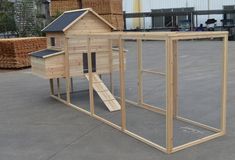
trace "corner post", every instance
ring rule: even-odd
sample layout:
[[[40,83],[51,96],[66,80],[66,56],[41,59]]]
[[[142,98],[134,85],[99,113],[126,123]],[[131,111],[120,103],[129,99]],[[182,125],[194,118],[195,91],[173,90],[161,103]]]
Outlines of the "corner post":
[[[167,153],[171,153],[173,149],[173,111],[174,101],[173,84],[174,78],[173,80],[174,73],[174,69],[173,50],[173,42],[171,38],[169,37],[167,37],[166,42],[166,81],[166,120],[166,149]]]
[[[222,61],[223,65],[222,78],[222,88],[221,105],[221,118],[220,125],[222,133],[222,134],[226,134],[226,121],[227,99],[227,78],[228,62],[228,35],[226,34],[223,38],[223,63]]]

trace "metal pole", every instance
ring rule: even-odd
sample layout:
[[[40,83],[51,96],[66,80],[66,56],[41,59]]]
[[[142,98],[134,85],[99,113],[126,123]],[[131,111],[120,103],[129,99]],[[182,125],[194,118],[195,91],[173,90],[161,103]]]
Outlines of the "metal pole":
[[[208,12],[210,9],[210,0],[206,1],[208,2]],[[210,14],[208,14],[208,19],[210,19]]]

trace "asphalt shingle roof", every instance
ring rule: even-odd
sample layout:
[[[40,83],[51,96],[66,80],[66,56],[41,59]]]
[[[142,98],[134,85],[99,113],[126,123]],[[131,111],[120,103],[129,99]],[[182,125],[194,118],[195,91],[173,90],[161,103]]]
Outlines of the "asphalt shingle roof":
[[[86,13],[86,10],[79,10],[81,11],[67,12],[66,12],[61,16],[45,28],[41,31],[46,32],[63,32],[63,29],[66,27],[76,19],[81,16],[85,11]]]
[[[43,58],[45,56],[51,55],[62,51],[57,50],[47,49],[44,50],[38,51],[31,54],[31,56],[39,58]]]

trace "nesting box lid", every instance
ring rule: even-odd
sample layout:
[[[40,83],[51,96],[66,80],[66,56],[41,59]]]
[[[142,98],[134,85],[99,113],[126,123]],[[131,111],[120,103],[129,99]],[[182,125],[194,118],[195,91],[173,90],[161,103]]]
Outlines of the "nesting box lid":
[[[33,57],[40,58],[44,59],[45,58],[57,55],[64,53],[64,51],[58,50],[49,49],[45,49],[43,50],[42,50],[30,53],[29,55]]]

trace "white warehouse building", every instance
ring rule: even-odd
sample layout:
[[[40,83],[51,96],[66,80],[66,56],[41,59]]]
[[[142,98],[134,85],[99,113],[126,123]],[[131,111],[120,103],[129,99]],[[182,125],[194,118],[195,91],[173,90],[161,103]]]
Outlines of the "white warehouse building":
[[[213,10],[233,9],[234,11],[235,0],[124,0],[123,3],[123,9],[126,13],[147,12],[164,12],[184,10],[202,11]],[[126,29],[133,29],[138,28],[145,29],[149,29],[155,26],[158,27],[163,27],[165,26],[161,24],[163,24],[167,25],[168,22],[173,21],[173,17],[167,17],[161,16],[163,17],[155,17],[155,22],[153,22],[153,17],[137,18],[127,18],[126,21]],[[212,14],[208,15],[198,15],[193,17],[193,27],[196,27],[201,24],[205,25],[206,20],[209,19],[213,19],[213,17],[216,21],[217,19],[216,26],[221,26],[222,24],[221,20],[224,18],[222,14]],[[234,19],[235,22],[235,14],[231,14],[228,18],[230,19]],[[180,19],[184,19],[184,17],[182,16],[176,16],[176,18]]]

